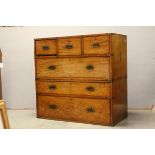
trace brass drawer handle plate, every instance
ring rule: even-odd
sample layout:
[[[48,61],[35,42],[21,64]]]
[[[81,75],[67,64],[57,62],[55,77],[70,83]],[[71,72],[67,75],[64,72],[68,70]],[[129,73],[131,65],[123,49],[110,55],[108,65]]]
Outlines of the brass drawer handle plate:
[[[93,70],[94,68],[94,66],[90,64],[91,65],[87,65],[86,68],[88,70]]]
[[[95,91],[95,88],[91,86],[90,86],[86,88],[86,90],[91,92]]]
[[[100,44],[97,42],[96,42],[92,44],[92,47],[95,48],[100,48]]]
[[[57,88],[56,85],[50,85],[49,88],[51,90],[55,90]]]
[[[96,111],[91,107],[89,107],[85,110],[89,113],[92,113]]]
[[[56,66],[52,65],[47,68],[50,70],[55,70],[56,68]]]
[[[57,109],[57,105],[53,104],[49,104],[49,109]]]
[[[68,44],[64,47],[67,49],[73,49],[73,44]]]
[[[49,46],[42,46],[42,49],[47,51],[48,50],[50,49]]]

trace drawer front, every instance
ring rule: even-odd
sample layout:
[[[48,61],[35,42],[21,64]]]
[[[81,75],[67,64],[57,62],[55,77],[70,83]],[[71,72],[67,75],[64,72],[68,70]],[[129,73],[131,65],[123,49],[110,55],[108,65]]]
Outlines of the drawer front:
[[[56,82],[42,81],[38,80],[37,83],[37,93],[57,94],[62,95],[69,95],[86,96],[104,97],[110,97],[111,95],[111,83],[97,83],[79,82]]]
[[[69,58],[51,59],[37,59],[36,61],[36,65],[37,71],[36,69],[37,77],[40,78],[96,78],[109,79],[111,75],[110,74],[110,61],[109,57],[95,57],[91,58]]]
[[[81,39],[79,38],[61,38],[59,39],[58,40],[58,49],[59,55],[81,55]]]
[[[88,96],[103,97],[110,97],[111,95],[111,83],[89,83],[85,82],[87,83],[81,82],[83,83],[75,82],[71,82],[71,94],[75,95],[84,96],[82,95]]]
[[[84,54],[109,54],[110,49],[109,46],[110,48],[109,41],[110,41],[109,37],[110,39],[109,35],[106,35],[102,36],[97,36],[93,37],[95,36],[91,37],[85,37],[83,41],[84,41]]]
[[[56,40],[48,39],[46,40],[39,40],[35,41],[36,47],[35,46],[36,50],[36,55],[41,56],[49,56],[56,55],[57,54],[56,45]]]
[[[71,105],[71,99],[67,97],[59,97],[43,96],[38,96],[38,112],[37,110],[38,117],[41,117],[55,119],[71,119],[71,115],[70,114],[72,109],[71,107],[72,103]]]
[[[72,98],[72,106],[73,108],[72,113],[73,117],[72,118],[73,120],[77,120],[81,122],[90,123],[98,124],[109,125],[110,123],[110,100],[99,99],[95,99],[77,98]]]
[[[66,94],[70,94],[71,90],[70,89],[70,82],[57,82],[41,81],[39,80],[35,83],[37,83],[37,93],[41,93],[54,94],[58,94],[62,95]]]
[[[61,97],[43,96],[38,96],[38,116],[41,117],[55,119],[68,120],[80,122],[89,123],[99,124],[103,124],[107,125],[110,124],[110,101],[108,100],[100,99],[96,99],[76,98]]]

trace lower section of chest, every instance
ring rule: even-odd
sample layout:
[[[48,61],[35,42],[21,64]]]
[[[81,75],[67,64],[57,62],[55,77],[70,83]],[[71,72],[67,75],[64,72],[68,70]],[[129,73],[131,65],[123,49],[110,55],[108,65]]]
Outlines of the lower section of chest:
[[[47,96],[39,95],[37,98],[38,101],[37,112],[38,117],[52,119],[61,120],[65,120],[79,122],[96,124],[109,125],[111,124],[111,100],[105,99],[97,99],[79,98],[61,97]]]

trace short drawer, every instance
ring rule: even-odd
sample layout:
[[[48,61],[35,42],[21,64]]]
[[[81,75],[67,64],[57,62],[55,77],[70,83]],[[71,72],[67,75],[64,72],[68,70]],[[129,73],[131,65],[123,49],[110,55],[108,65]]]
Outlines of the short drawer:
[[[110,40],[109,37],[110,39],[109,35],[104,35],[102,36],[92,36],[84,37],[83,41],[84,43],[84,54],[89,54],[87,55],[92,54],[109,54],[110,50],[110,46],[109,44]]]
[[[67,97],[60,97],[44,96],[38,96],[37,112],[37,116],[40,117],[55,119],[70,119],[71,117],[71,109],[72,111],[71,104],[72,106],[71,102],[71,99]]]
[[[73,37],[74,38],[62,38],[58,39],[58,49],[59,55],[81,55],[81,38],[77,38]]]
[[[79,98],[72,98],[72,119],[76,121],[77,120],[81,122],[87,123],[100,124],[105,125],[109,125],[110,123],[110,100],[99,99],[95,99]]]
[[[49,59],[36,59],[36,68],[37,78],[100,78],[104,80],[109,79],[111,75],[110,72],[110,58],[108,57],[92,57],[90,58],[63,58],[57,59],[59,58]]]
[[[37,83],[37,93],[53,94],[66,95],[84,96],[90,96],[108,98],[111,96],[111,83],[101,83],[83,82],[66,82],[42,81],[38,80]]]
[[[39,56],[53,56],[57,55],[56,44],[56,40],[52,39],[45,39],[41,40],[37,40],[35,41],[36,55]]]
[[[36,83],[37,89],[37,93],[41,93],[54,94],[64,95],[65,94],[70,94],[71,90],[70,89],[71,85],[70,87],[70,82],[57,82],[49,81],[51,82],[47,81],[42,81],[38,80],[36,81],[37,85]]]
[[[71,82],[71,94],[75,95],[84,96],[91,96],[98,97],[109,98],[111,95],[111,83],[100,83],[84,82]]]
[[[89,123],[98,124],[109,125],[110,123],[110,100],[99,99],[95,99],[77,98],[62,97],[42,96],[38,96],[38,117],[48,118],[53,119],[67,120],[79,122]]]

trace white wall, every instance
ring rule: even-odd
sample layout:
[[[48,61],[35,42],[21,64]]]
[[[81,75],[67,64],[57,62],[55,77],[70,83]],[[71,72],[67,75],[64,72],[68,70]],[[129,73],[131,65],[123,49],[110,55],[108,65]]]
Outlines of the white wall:
[[[3,86],[3,96],[7,103],[7,107],[12,108],[35,108],[35,96],[34,61],[34,38],[47,37],[52,37],[72,35],[99,33],[112,32],[126,34],[128,37],[128,98],[129,108],[150,108],[154,104],[155,106],[155,41],[155,27],[20,27],[8,28],[0,27],[0,47],[3,53],[4,70],[2,70]]]

